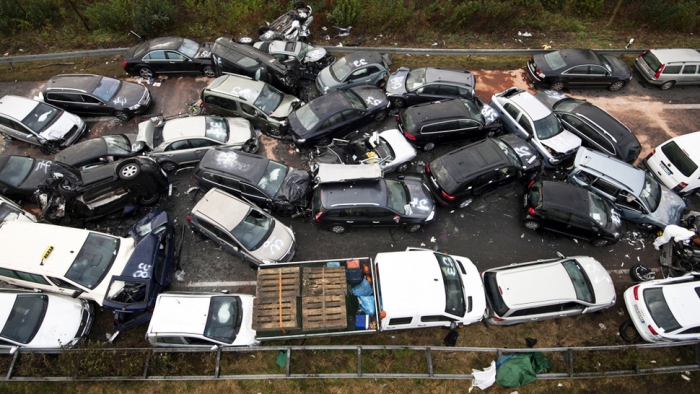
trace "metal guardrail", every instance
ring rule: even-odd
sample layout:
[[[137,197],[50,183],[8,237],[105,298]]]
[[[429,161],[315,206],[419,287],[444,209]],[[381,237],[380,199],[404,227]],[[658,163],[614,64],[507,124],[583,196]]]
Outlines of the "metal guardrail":
[[[529,349],[449,347],[395,346],[273,346],[238,348],[219,348],[215,350],[201,350],[177,348],[151,349],[70,349],[61,351],[19,350],[11,355],[6,351],[0,352],[0,363],[3,357],[12,357],[7,373],[0,381],[146,381],[171,380],[219,380],[315,378],[324,379],[353,378],[430,379],[473,379],[473,375],[466,373],[436,373],[435,355],[442,353],[492,353],[497,358],[504,354],[539,352],[552,356],[558,353],[565,355],[566,371],[537,374],[537,379],[573,379],[639,376],[700,371],[700,341],[684,343],[652,344],[621,346],[535,348]],[[122,353],[128,357],[142,355],[143,362],[142,375],[133,374],[129,376],[91,376],[90,370],[71,371],[70,376],[17,376],[17,366],[21,361],[22,355],[29,355],[33,353],[54,354],[59,353],[63,355],[77,353],[81,356],[92,352],[94,358],[96,351],[102,359]],[[596,371],[577,371],[576,362],[583,353],[610,351],[618,353],[624,350],[637,350],[641,352],[648,350],[675,347],[691,347],[695,354],[695,364],[690,364],[642,368],[638,364],[630,365],[628,369],[601,370],[604,366],[598,366]],[[311,352],[316,351],[357,352],[357,368],[355,372],[337,373],[295,373],[291,363],[297,353]],[[216,358],[212,373],[206,374],[170,375],[154,375],[150,374],[157,355],[178,354],[210,354]],[[250,358],[250,352],[283,352],[285,361],[283,372],[272,374],[232,374],[222,373],[222,356],[227,353],[235,353],[245,364]],[[368,372],[363,371],[363,354],[373,351],[388,352],[398,360],[409,352],[418,354],[423,353],[426,373]],[[460,369],[483,368],[489,365],[460,365]],[[305,361],[314,355],[305,354]],[[87,357],[78,357],[79,363]],[[203,357],[198,357],[200,365]]]
[[[350,53],[366,51],[374,51],[391,54],[408,54],[442,56],[529,56],[537,54],[550,52],[554,50],[532,49],[453,49],[417,48],[374,47],[321,46],[330,52],[337,53]],[[105,49],[30,55],[16,56],[0,57],[0,64],[5,63],[15,63],[41,61],[86,57],[91,57],[115,55],[120,55],[126,52],[128,48],[115,48],[113,49]],[[597,52],[608,54],[638,54],[643,50],[639,49],[596,49]]]

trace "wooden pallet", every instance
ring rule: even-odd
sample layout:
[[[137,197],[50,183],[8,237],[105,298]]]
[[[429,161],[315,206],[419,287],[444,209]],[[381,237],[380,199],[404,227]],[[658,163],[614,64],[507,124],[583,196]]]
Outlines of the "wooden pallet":
[[[299,322],[297,310],[297,297],[288,297],[280,300],[272,298],[264,299],[255,298],[254,303],[254,311],[252,328],[257,331],[274,331],[299,329]]]
[[[324,295],[346,295],[346,275],[344,267],[310,267],[302,269],[302,297]]]
[[[303,331],[346,328],[348,324],[346,312],[346,301],[344,295],[327,295],[323,296],[310,296],[302,297],[302,325]]]
[[[280,268],[258,269],[256,294],[256,298],[261,299],[266,299],[270,298],[274,299],[296,297],[300,297],[300,271],[299,267],[284,267]]]

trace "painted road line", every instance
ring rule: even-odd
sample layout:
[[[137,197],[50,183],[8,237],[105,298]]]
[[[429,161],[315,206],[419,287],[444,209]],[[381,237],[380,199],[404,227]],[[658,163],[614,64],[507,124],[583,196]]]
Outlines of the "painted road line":
[[[700,109],[700,104],[668,104],[663,106],[663,109]]]
[[[244,286],[255,286],[257,282],[255,281],[222,281],[220,282],[192,282],[182,285],[185,287],[223,287]]]

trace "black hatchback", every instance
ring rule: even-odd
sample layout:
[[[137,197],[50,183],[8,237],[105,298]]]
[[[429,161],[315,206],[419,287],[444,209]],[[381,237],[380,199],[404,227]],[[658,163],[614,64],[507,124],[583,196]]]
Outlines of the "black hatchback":
[[[586,190],[570,184],[550,181],[532,181],[529,186],[524,196],[524,208],[522,216],[522,220],[526,228],[533,230],[543,229],[591,241],[593,246],[604,246],[619,241],[621,234],[621,221],[620,214],[610,202]]]
[[[541,166],[541,161],[538,157],[536,151],[524,140],[513,134],[508,134],[498,138],[488,138],[460,148],[444,155],[426,164],[425,182],[431,190],[433,196],[440,205],[463,208],[472,203],[475,198],[508,185],[519,180],[531,181],[537,173]]]

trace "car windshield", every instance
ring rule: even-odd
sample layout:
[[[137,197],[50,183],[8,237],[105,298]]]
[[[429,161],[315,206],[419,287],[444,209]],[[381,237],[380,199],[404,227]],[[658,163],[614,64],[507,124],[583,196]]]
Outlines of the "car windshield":
[[[570,98],[566,98],[559,101],[554,104],[553,109],[554,111],[567,112],[571,112],[580,105],[586,103],[586,101],[577,99]]]
[[[544,118],[534,122],[534,126],[537,137],[541,140],[547,139],[552,137],[558,134],[564,130],[560,122],[553,112],[551,114]]]
[[[227,121],[223,117],[219,117],[209,116],[211,117],[206,117],[205,136],[218,141],[224,143],[228,140],[229,133],[229,129]]]
[[[273,196],[277,193],[285,178],[288,171],[288,167],[280,163],[270,160],[268,163],[265,173],[259,181],[258,186],[264,190],[268,195]]]
[[[363,102],[356,94],[351,91],[347,90],[341,90],[341,91],[347,98],[350,102],[353,107],[357,109],[363,110],[367,109],[366,108]]]
[[[32,341],[41,326],[45,316],[49,301],[48,295],[42,294],[24,294],[22,295],[17,295],[15,302],[0,335],[4,338],[23,344],[27,344]]]
[[[18,187],[27,178],[33,167],[35,159],[27,157],[15,156],[11,156],[5,165],[0,171],[0,182],[13,187]]]
[[[283,97],[282,93],[273,87],[267,84],[265,84],[261,92],[253,104],[264,113],[267,114],[271,114],[277,109],[281,102]]]
[[[335,61],[330,67],[330,72],[333,77],[339,82],[343,81],[352,71],[348,65],[345,56]]]
[[[406,91],[412,91],[421,87],[426,83],[425,76],[426,72],[426,68],[417,68],[419,69],[414,69],[410,71],[407,75],[406,82]]]
[[[667,158],[684,176],[689,177],[697,170],[698,166],[688,155],[685,151],[678,146],[675,141],[670,141],[661,148],[662,151]]]
[[[120,80],[106,77],[102,77],[100,81],[97,86],[92,93],[94,95],[104,101],[109,101],[116,93],[119,89],[121,82]]]
[[[235,228],[231,230],[232,235],[247,249],[250,251],[258,250],[268,238],[273,229],[275,224],[274,220],[255,209],[250,209],[246,216]]]
[[[486,123],[485,122],[484,118],[481,112],[481,110],[476,104],[476,103],[469,100],[464,99],[460,99],[468,110],[473,119],[474,119],[478,121],[482,124]]]
[[[640,195],[641,199],[648,208],[653,212],[657,209],[661,199],[661,188],[660,184],[656,181],[650,173],[645,172],[645,181],[644,186]]]
[[[518,155],[516,153],[511,147],[502,141],[498,139],[493,139],[493,140],[505,154],[512,165],[518,167],[523,166],[521,162]]]
[[[313,130],[317,126],[320,121],[319,117],[312,110],[310,105],[306,105],[299,108],[295,111],[296,116],[299,121],[306,130]]]
[[[609,72],[612,73],[613,71],[612,65],[610,63],[604,56],[596,54],[598,57],[600,61],[602,66]]]
[[[40,132],[53,122],[53,121],[61,111],[56,108],[43,103],[39,103],[22,121],[22,123],[33,131],[38,133]]]
[[[111,267],[117,253],[121,241],[117,238],[97,233],[91,232],[65,275],[69,279],[89,289],[93,289],[98,286]]]
[[[407,191],[402,182],[391,180],[385,180],[387,196],[387,206],[392,209],[398,212],[402,213],[406,213],[406,205],[408,204],[410,196],[409,196]]]
[[[553,70],[557,70],[562,68],[566,66],[566,64],[559,51],[554,51],[556,52],[551,52],[544,55],[544,59],[548,66]]]
[[[121,135],[104,135],[103,138],[106,144],[107,148],[107,155],[126,155],[131,153],[131,148],[130,141],[125,136]]]
[[[573,260],[567,260],[562,263],[573,284],[577,299],[589,303],[595,303],[595,298],[589,279],[577,261]]]
[[[203,335],[214,340],[229,344],[233,343],[240,328],[241,320],[241,313],[240,298],[235,296],[216,296],[211,298],[207,319]]]
[[[183,43],[182,44],[178,50],[180,52],[191,58],[192,58],[197,54],[200,44],[192,40],[188,39],[183,39]]]
[[[607,208],[602,198],[594,194],[589,193],[589,213],[590,217],[596,221],[601,227],[607,227],[609,221]]]
[[[416,124],[414,119],[413,116],[413,111],[409,111],[408,109],[404,110],[400,113],[400,121],[403,125],[406,132],[412,133],[415,128],[416,128]]]
[[[490,305],[496,314],[500,316],[504,316],[508,312],[509,308],[505,303],[502,296],[501,292],[499,289],[497,281],[497,272],[486,272],[484,275],[484,286],[486,295],[489,301]]]
[[[138,57],[143,54],[146,50],[148,48],[149,44],[147,41],[144,41],[135,48],[133,57]]]
[[[671,332],[679,329],[681,326],[673,315],[663,293],[663,288],[659,287],[654,288],[648,288],[643,291],[643,297],[652,318],[657,326],[663,328],[665,332]]]
[[[466,312],[466,305],[464,295],[462,280],[454,260],[449,256],[437,253],[434,253],[438,262],[442,274],[445,291],[446,301],[446,305],[445,312],[455,316],[463,317]]]

